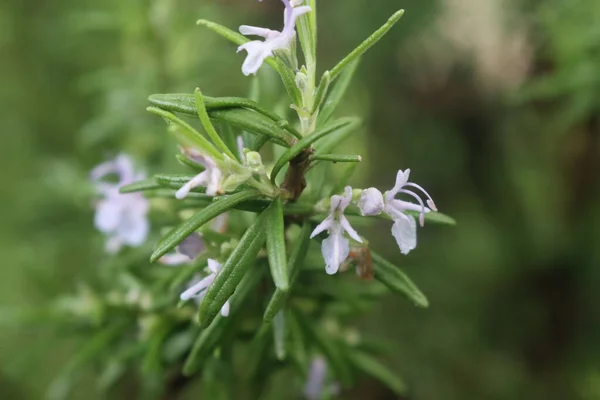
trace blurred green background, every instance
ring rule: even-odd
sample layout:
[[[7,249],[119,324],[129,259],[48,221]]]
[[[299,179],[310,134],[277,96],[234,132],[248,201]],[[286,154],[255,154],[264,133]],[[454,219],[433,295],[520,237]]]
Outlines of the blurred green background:
[[[428,296],[432,307],[423,311],[393,297],[356,323],[363,330],[397,345],[398,350],[386,360],[412,387],[407,399],[600,399],[600,85],[600,1],[584,0],[320,0],[319,4],[319,59],[321,71],[335,63],[400,7],[407,10],[399,24],[365,57],[340,113],[358,113],[366,118],[365,128],[347,148],[365,157],[353,185],[391,188],[397,169],[411,168],[413,180],[427,188],[441,210],[460,221],[456,228],[427,226],[419,232],[420,246],[407,257],[401,257],[385,224],[362,231],[379,251],[402,266]],[[0,299],[2,310],[41,305],[59,294],[71,292],[99,266],[104,239],[93,229],[93,213],[87,175],[90,167],[122,150],[131,153],[151,170],[174,154],[161,121],[145,114],[146,97],[153,92],[190,92],[198,85],[209,95],[246,95],[251,82],[239,71],[244,55],[236,55],[234,46],[194,24],[199,17],[214,20],[233,28],[241,24],[279,27],[282,5],[275,0],[260,3],[249,0],[55,0],[51,2],[10,0],[0,3],[0,174],[0,255]],[[0,334],[0,399],[41,399],[52,378],[75,350],[73,341],[54,337],[42,328],[19,328],[3,322]],[[391,399],[395,397],[367,379],[343,397],[362,399]],[[82,386],[72,398],[97,398],[95,386]],[[276,79],[267,92],[280,90]],[[121,398],[136,398],[125,390]]]

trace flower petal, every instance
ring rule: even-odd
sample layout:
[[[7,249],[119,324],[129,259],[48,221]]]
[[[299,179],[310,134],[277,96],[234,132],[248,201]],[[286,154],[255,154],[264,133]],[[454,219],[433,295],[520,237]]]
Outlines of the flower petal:
[[[123,242],[131,246],[138,246],[144,243],[148,235],[150,228],[148,220],[144,214],[137,214],[129,213],[120,221],[117,233]]]
[[[214,274],[217,274],[219,271],[221,267],[221,264],[217,261],[213,259],[208,259],[208,267],[210,271]]]
[[[197,175],[181,187],[176,193],[175,197],[180,200],[185,198],[193,188],[204,185],[206,185],[208,177],[207,171],[203,171]]]
[[[183,254],[175,253],[171,253],[173,254],[167,254],[161,257],[160,257],[158,261],[162,264],[167,265],[179,265],[188,263],[192,260],[190,258]]]
[[[223,317],[227,317],[229,315],[230,311],[230,305],[229,300],[227,300],[220,310],[221,314]]]
[[[186,290],[182,294],[181,292],[180,298],[182,301],[186,301],[192,298],[200,297],[204,294],[202,292],[206,289],[211,285],[215,278],[215,274],[210,274]]]
[[[322,242],[322,254],[326,264],[326,273],[332,275],[338,271],[341,264],[349,255],[349,240],[343,237],[342,232],[338,233],[333,233]]]
[[[111,197],[99,201],[96,206],[96,211],[94,219],[94,224],[97,229],[105,233],[113,232],[119,225],[123,208],[123,203],[119,201],[118,197]]]
[[[401,188],[408,182],[410,172],[410,168],[405,170],[406,171],[398,170],[396,179],[394,187],[388,192],[387,196],[387,200],[393,199]]]
[[[248,54],[242,66],[242,73],[247,76],[252,74],[256,74],[258,70],[262,65],[264,61],[267,57],[272,56],[272,46],[268,42],[256,41],[250,41],[238,47],[238,52],[242,50],[246,50]]]
[[[186,256],[189,260],[196,258],[199,254],[205,250],[205,245],[201,237],[198,233],[194,232],[186,237],[177,247],[177,252],[182,254]]]
[[[241,25],[239,28],[239,32],[243,35],[248,36],[260,36],[266,38],[268,38],[272,32],[278,32],[265,28],[257,27],[245,25]]]
[[[312,239],[313,238],[317,235],[326,230],[330,229],[333,223],[333,218],[330,214],[326,219],[321,222],[313,231],[311,234],[310,238]]]
[[[402,254],[407,254],[416,247],[417,243],[416,226],[416,222],[413,217],[402,214],[396,220],[392,228],[392,234],[396,240]]]
[[[340,224],[344,231],[346,231],[349,235],[353,239],[358,242],[361,243],[363,242],[359,235],[358,234],[352,227],[347,219],[344,215],[341,215],[340,220]]]

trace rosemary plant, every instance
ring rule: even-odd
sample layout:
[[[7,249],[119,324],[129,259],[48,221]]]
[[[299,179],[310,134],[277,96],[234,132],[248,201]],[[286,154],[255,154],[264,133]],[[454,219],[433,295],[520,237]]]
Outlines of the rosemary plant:
[[[121,262],[103,272],[107,287],[83,290],[74,299],[62,302],[61,314],[86,327],[89,337],[74,361],[66,367],[51,392],[55,398],[65,393],[69,377],[89,361],[103,367],[100,382],[108,388],[127,372],[141,368],[141,380],[148,396],[171,398],[198,381],[207,399],[230,398],[260,398],[274,372],[289,375],[288,395],[302,394],[309,399],[329,398],[348,386],[362,373],[371,375],[399,394],[406,389],[400,377],[377,361],[377,354],[384,346],[367,338],[348,325],[349,317],[361,314],[388,292],[399,294],[417,306],[428,307],[427,298],[402,271],[379,255],[376,249],[351,226],[361,218],[389,219],[400,253],[407,254],[416,247],[417,222],[453,224],[453,219],[438,212],[433,200],[422,187],[409,181],[409,170],[398,170],[396,182],[385,193],[376,188],[356,189],[346,185],[362,156],[332,153],[362,124],[358,116],[333,118],[364,53],[383,37],[403,15],[403,9],[393,14],[388,21],[338,63],[317,77],[317,0],[284,0],[284,28],[280,31],[243,25],[238,33],[216,23],[199,19],[198,24],[234,43],[246,54],[241,73],[253,75],[261,68],[273,68],[280,77],[295,118],[288,119],[245,97],[208,97],[198,88],[192,93],[150,95],[148,111],[164,120],[171,135],[182,151],[174,156],[191,171],[188,175],[158,174],[146,180],[126,154],[95,168],[91,177],[100,197],[96,207],[95,226],[108,236],[106,250]],[[148,212],[157,198],[170,217],[149,224]],[[344,168],[340,178],[332,179],[331,168]],[[143,262],[154,244],[151,267]],[[155,244],[149,235],[160,231],[164,233]],[[119,176],[116,184],[103,179],[110,174]],[[123,246],[140,247],[134,251],[121,252]],[[250,42],[244,35],[263,37]]]

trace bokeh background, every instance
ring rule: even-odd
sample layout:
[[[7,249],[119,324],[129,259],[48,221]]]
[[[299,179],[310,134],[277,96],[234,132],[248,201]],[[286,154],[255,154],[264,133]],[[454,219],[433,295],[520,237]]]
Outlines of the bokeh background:
[[[454,229],[430,225],[419,231],[420,246],[407,257],[401,257],[386,227],[378,226],[363,231],[379,251],[401,265],[428,296],[432,305],[428,310],[416,309],[401,299],[390,298],[356,323],[361,330],[395,343],[398,350],[384,360],[412,387],[407,399],[600,399],[600,70],[600,2],[594,0],[320,0],[319,5],[319,59],[321,71],[335,63],[400,7],[408,11],[396,27],[365,57],[339,114],[358,113],[365,117],[365,128],[346,148],[365,157],[353,185],[391,187],[398,168],[411,168],[413,179],[429,189],[441,210],[460,221]],[[55,296],[74,291],[78,283],[92,276],[102,256],[103,238],[94,230],[88,171],[94,165],[120,151],[130,152],[150,170],[172,159],[173,147],[166,141],[163,123],[145,112],[146,97],[153,92],[190,92],[198,85],[209,95],[245,95],[251,83],[239,70],[244,55],[236,55],[234,46],[194,24],[197,18],[212,19],[234,28],[242,23],[278,27],[282,6],[274,0],[260,4],[246,0],[72,0],[34,1],[10,0],[0,3],[0,256],[0,323],[0,399],[42,399],[54,375],[76,350],[75,342],[31,324],[24,328],[11,323],[10,309],[43,305]],[[362,399],[390,399],[395,397],[374,382],[366,380],[343,397]],[[85,379],[72,398],[100,399],[92,379]],[[267,91],[281,90],[276,80]],[[136,398],[125,390],[120,398]]]

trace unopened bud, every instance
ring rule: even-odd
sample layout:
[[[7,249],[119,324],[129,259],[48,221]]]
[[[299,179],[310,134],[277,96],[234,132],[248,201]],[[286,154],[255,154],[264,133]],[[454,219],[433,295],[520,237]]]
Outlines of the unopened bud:
[[[372,187],[367,189],[363,190],[358,205],[362,216],[372,216],[380,214],[383,210],[384,206],[384,202],[382,193],[377,189]]]

